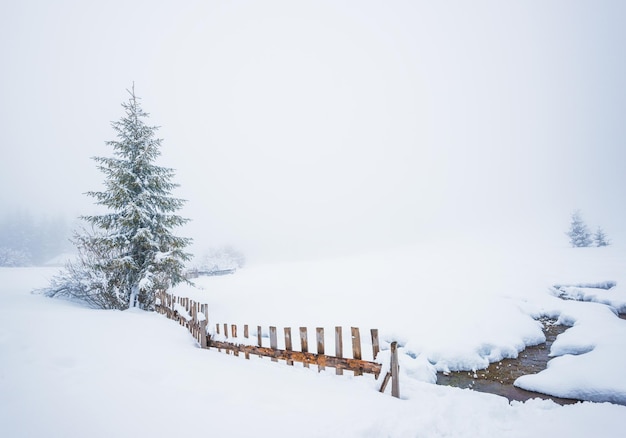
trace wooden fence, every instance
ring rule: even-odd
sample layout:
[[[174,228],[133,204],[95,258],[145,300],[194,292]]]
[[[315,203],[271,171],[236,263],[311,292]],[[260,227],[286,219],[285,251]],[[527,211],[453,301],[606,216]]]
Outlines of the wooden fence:
[[[342,375],[345,370],[352,371],[356,377],[365,373],[373,374],[377,380],[382,370],[382,364],[375,361],[380,349],[378,329],[370,330],[373,361],[362,360],[360,329],[355,327],[350,328],[352,351],[352,358],[344,357],[343,342],[343,327],[335,327],[335,356],[327,355],[325,349],[325,330],[321,327],[315,328],[316,342],[316,353],[309,352],[307,327],[299,327],[300,350],[294,350],[291,327],[284,327],[283,332],[284,337],[283,348],[278,348],[278,330],[273,325],[269,327],[269,347],[263,345],[264,336],[261,325],[256,327],[255,339],[251,337],[249,326],[243,325],[243,339],[238,336],[238,326],[234,324],[216,324],[214,335],[210,334],[207,315],[207,304],[201,304],[185,297],[178,297],[162,292],[157,295],[156,311],[186,327],[198,342],[202,348],[216,348],[237,356],[242,352],[247,360],[252,355],[268,357],[273,361],[284,360],[290,367],[296,362],[302,363],[305,368],[313,364],[321,371],[328,367],[335,368],[336,375]],[[397,342],[392,342],[390,368],[386,374],[380,388],[380,392],[384,392],[388,382],[392,380],[392,396],[400,397],[398,376],[399,372],[397,349]]]

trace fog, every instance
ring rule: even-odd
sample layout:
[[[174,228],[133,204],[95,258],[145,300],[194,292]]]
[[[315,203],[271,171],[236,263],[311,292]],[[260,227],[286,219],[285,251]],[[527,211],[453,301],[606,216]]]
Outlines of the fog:
[[[93,200],[83,192],[101,189],[102,177],[90,157],[112,155],[105,142],[115,138],[109,123],[120,118],[132,84],[164,143],[159,164],[176,169],[176,196],[189,200],[181,214],[193,220],[180,234],[195,238],[197,249],[230,243],[254,259],[289,259],[331,256],[468,236],[479,241],[554,240],[566,246],[570,212],[579,208],[592,229],[599,224],[615,240],[624,235],[626,96],[626,3],[619,1],[324,1],[171,1],[26,1],[0,3],[0,118],[0,212],[25,207],[38,214],[64,214],[70,218],[93,211]]]

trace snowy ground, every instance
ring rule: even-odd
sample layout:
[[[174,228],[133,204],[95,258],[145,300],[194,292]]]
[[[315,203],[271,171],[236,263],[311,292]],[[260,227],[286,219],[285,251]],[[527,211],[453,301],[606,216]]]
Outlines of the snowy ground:
[[[572,326],[551,346],[554,357],[546,371],[517,380],[520,387],[589,400],[626,402],[626,321],[618,319],[613,310],[626,308],[625,273],[626,251],[618,247],[581,249],[516,247],[514,251],[457,244],[453,247],[431,246],[336,260],[250,266],[230,276],[198,278],[198,289],[181,286],[174,291],[210,303],[210,323],[289,326],[378,328],[383,340],[401,342],[401,400],[377,392],[378,383],[370,376],[354,377],[273,363],[265,359],[244,359],[198,348],[185,329],[157,314],[133,311],[97,311],[31,294],[31,289],[45,285],[54,268],[0,268],[0,421],[3,437],[81,437],[172,436],[203,433],[226,437],[268,436],[341,437],[538,436],[622,436],[626,407],[610,403],[585,402],[561,407],[550,401],[509,402],[502,397],[434,385],[435,370],[480,368],[503,357],[514,356],[526,345],[542,341],[541,326],[532,318],[549,314]],[[576,286],[612,281],[618,285],[607,291]],[[584,301],[566,301],[556,296],[564,294]]]

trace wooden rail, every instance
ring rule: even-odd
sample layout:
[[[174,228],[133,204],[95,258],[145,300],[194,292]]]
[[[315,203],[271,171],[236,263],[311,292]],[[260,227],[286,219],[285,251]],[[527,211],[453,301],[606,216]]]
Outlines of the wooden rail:
[[[320,327],[315,329],[316,337],[317,353],[308,352],[308,330],[306,326],[299,328],[301,351],[294,351],[293,346],[290,327],[284,327],[284,349],[278,349],[278,343],[277,328],[273,326],[269,327],[270,348],[264,347],[262,343],[263,339],[261,326],[257,326],[257,345],[251,345],[245,340],[249,338],[249,326],[244,324],[244,343],[237,343],[225,341],[221,341],[211,338],[207,339],[207,347],[230,352],[236,355],[243,351],[248,359],[251,353],[259,356],[270,357],[273,361],[284,360],[289,366],[298,361],[307,367],[311,364],[316,365],[320,371],[328,367],[335,368],[337,374],[343,374],[343,370],[353,371],[355,376],[365,373],[374,374],[377,379],[383,366],[378,362],[362,360],[360,329],[355,327],[351,327],[353,358],[343,358],[342,326],[335,327],[335,356],[326,355],[324,329]],[[371,329],[372,345],[372,357],[375,359],[379,352],[378,329]],[[222,326],[224,339],[229,339],[229,324],[216,324],[216,334],[221,336]],[[230,336],[237,338],[237,325],[230,325]]]

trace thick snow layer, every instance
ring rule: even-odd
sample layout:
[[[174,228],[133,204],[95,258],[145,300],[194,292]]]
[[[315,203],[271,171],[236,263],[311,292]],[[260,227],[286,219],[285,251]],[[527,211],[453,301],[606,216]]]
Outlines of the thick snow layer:
[[[562,286],[555,290],[555,294],[565,299],[603,303],[611,307],[620,313],[626,313],[626,294],[622,290],[626,285],[612,286],[612,282],[607,285],[611,287],[606,288],[606,284],[601,283],[591,287],[587,286],[583,287],[575,286]]]
[[[626,380],[620,377],[626,368],[626,342],[626,321],[617,318],[610,308],[603,305],[593,303],[567,302],[560,317],[565,321],[575,320],[574,326],[560,335],[552,345],[550,354],[556,357],[549,362],[546,370],[534,375],[522,376],[516,380],[515,385],[527,390],[538,391],[561,397],[595,401],[607,401],[626,404]]]
[[[475,246],[421,248],[345,259],[247,267],[230,276],[199,278],[197,289],[180,286],[174,291],[210,303],[208,319],[212,327],[217,323],[288,326],[378,328],[385,342],[401,341],[401,400],[377,392],[380,382],[369,376],[356,377],[277,363],[255,357],[249,360],[199,348],[185,329],[158,314],[139,311],[99,311],[29,293],[32,289],[44,286],[57,269],[45,268],[0,268],[0,422],[3,436],[90,437],[175,436],[184,433],[217,436],[388,437],[563,436],[622,436],[626,406],[587,402],[561,407],[550,401],[511,402],[499,396],[433,385],[437,369],[473,369],[504,356],[513,356],[526,345],[544,339],[536,316],[551,315],[572,326],[551,347],[555,357],[544,372],[518,379],[518,385],[563,396],[602,401],[624,401],[623,378],[626,324],[605,304],[561,300],[553,295],[552,285],[616,281],[616,299],[625,283],[621,270],[624,260],[618,248],[600,248],[596,252],[574,249],[506,251]],[[386,350],[379,359],[387,362]]]
[[[541,324],[534,319],[543,316],[558,318],[562,324],[575,326],[559,337],[552,347],[552,355],[579,354],[572,360],[582,372],[565,371],[562,359],[551,363],[548,385],[543,378],[548,372],[522,378],[515,383],[520,387],[563,397],[573,397],[585,400],[626,402],[626,389],[619,371],[626,349],[626,321],[618,319],[615,312],[626,299],[626,280],[623,268],[626,256],[621,248],[533,248],[516,245],[513,250],[506,247],[456,243],[450,246],[436,245],[342,259],[248,267],[228,277],[201,277],[195,280],[197,289],[181,286],[174,292],[210,303],[208,319],[211,327],[216,323],[260,325],[326,327],[328,332],[336,325],[378,328],[384,342],[400,341],[404,369],[413,378],[426,382],[435,382],[437,371],[478,370],[504,358],[513,358],[528,345],[534,345],[545,341]],[[580,302],[558,298],[554,286],[560,284],[605,284],[609,281],[618,285],[608,290],[589,290]],[[602,371],[581,373],[590,366]],[[582,377],[587,386],[580,386]]]

